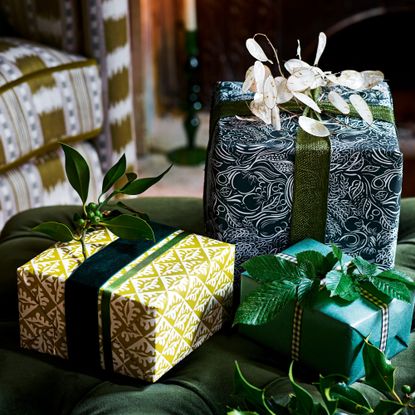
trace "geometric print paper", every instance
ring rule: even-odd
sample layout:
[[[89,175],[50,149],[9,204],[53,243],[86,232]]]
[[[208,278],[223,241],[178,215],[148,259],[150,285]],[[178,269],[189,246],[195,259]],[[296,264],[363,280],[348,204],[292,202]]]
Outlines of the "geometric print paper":
[[[103,290],[111,290],[110,323],[113,369],[118,373],[154,382],[219,329],[228,318],[233,296],[234,246],[194,234],[189,234],[123,282],[123,276],[154,252],[183,231],[176,231],[150,249],[114,275],[101,287],[98,303],[100,310]],[[21,345],[25,347],[67,358],[64,310],[64,282],[77,265],[80,258],[80,251],[71,243],[47,250],[19,269],[19,307],[21,318]],[[90,235],[91,248],[96,251],[117,238],[106,229]],[[99,336],[102,368],[104,368],[101,311],[99,312]],[[44,292],[47,284],[51,285],[48,289],[48,295],[38,296],[38,292]]]

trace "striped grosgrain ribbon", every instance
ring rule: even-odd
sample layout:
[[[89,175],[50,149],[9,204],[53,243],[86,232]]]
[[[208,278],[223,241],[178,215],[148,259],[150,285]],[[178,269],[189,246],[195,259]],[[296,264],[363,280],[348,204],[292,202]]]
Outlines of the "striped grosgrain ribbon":
[[[386,349],[389,325],[389,314],[388,305],[365,289],[360,288],[360,292],[363,297],[381,310],[381,335],[379,348],[383,353]],[[295,301],[292,332],[291,349],[291,358],[295,361],[300,361],[301,332],[303,309],[299,302]],[[291,262],[297,264],[297,259],[293,256],[282,253],[276,254],[280,258]],[[349,266],[350,262],[344,265]]]

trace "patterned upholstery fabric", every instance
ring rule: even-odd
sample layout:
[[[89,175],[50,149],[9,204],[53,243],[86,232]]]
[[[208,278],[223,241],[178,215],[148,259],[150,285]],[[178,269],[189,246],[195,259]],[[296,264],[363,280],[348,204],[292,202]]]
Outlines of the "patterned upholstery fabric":
[[[52,147],[57,148],[57,142],[77,141],[96,136],[101,130],[103,115],[101,96],[101,83],[95,61],[64,53],[33,43],[28,43],[19,39],[0,38],[0,172],[22,164],[34,155],[47,153]]]
[[[8,26],[7,37],[0,37],[0,229],[6,219],[17,212],[31,207],[54,204],[79,203],[78,199],[64,178],[64,170],[61,152],[56,150],[58,141],[72,142],[90,140],[78,146],[92,164],[92,183],[101,182],[102,170],[106,169],[125,152],[130,170],[135,167],[136,151],[132,114],[131,65],[128,0],[0,0],[0,17],[3,21],[2,34]],[[97,187],[91,186],[90,197],[96,197]]]

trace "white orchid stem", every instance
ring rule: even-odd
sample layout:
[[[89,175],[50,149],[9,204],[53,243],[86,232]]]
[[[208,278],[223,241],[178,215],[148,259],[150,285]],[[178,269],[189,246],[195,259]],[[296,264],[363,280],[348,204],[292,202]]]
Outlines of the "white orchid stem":
[[[269,39],[268,36],[262,33],[257,33],[253,36],[254,40],[256,36],[261,36],[265,38],[272,49],[275,57],[280,74],[284,77],[284,74],[283,74],[277,50],[273,45]]]

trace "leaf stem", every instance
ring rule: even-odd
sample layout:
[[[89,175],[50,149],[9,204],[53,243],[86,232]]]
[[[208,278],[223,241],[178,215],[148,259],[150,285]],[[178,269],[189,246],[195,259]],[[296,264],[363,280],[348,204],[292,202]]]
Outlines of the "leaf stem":
[[[257,36],[261,36],[265,37],[265,38],[272,49],[277,63],[278,69],[282,77],[284,77],[284,74],[281,67],[279,58],[277,50],[273,45],[266,34],[262,33],[257,33],[252,37],[254,38]]]

